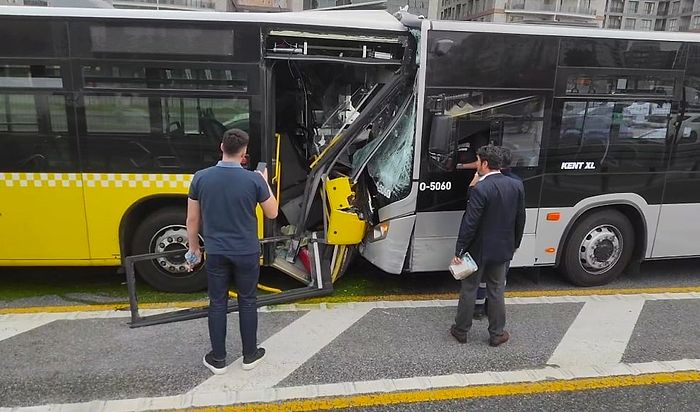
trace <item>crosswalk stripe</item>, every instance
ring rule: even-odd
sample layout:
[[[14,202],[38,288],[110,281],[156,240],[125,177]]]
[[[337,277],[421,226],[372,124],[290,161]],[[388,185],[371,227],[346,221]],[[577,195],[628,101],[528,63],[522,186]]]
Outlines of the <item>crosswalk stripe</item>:
[[[550,358],[548,364],[562,367],[569,366],[612,364],[620,362],[627,346],[645,302],[643,298],[632,300],[612,300],[586,303],[581,310],[569,328]]]

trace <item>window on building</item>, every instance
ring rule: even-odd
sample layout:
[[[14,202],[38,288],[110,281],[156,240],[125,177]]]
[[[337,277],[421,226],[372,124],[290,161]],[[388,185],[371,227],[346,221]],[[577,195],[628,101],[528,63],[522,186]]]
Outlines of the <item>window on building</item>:
[[[651,31],[652,27],[652,20],[647,19],[643,19],[641,23],[641,30],[646,31]]]
[[[680,1],[679,1],[672,3],[672,14],[678,14],[680,11]]]
[[[614,0],[610,3],[610,7],[609,11],[615,13],[621,13],[623,12],[624,4],[622,0]]]
[[[610,16],[608,22],[608,24],[607,28],[614,29],[619,29],[621,28],[621,24],[622,18],[619,16]]]
[[[628,12],[631,13],[638,13],[639,3],[638,1],[630,1],[629,3],[629,7]]]
[[[691,22],[690,29],[695,30],[696,30],[700,29],[700,16],[694,16]]]
[[[676,19],[673,19],[669,20],[669,25],[668,27],[669,31],[678,31],[678,20]]]
[[[644,5],[644,13],[647,15],[652,15],[654,12],[654,8],[655,4],[651,2],[645,2]]]
[[[625,30],[635,30],[636,28],[636,19],[630,18],[626,19],[625,20]]]

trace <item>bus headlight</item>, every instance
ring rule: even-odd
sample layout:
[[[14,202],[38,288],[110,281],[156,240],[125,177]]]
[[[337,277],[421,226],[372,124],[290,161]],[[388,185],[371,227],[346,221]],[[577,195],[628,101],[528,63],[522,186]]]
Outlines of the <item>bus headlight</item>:
[[[390,224],[388,223],[390,222],[385,222],[377,225],[373,228],[373,232],[371,241],[373,242],[376,241],[380,240],[385,239],[388,234]]]

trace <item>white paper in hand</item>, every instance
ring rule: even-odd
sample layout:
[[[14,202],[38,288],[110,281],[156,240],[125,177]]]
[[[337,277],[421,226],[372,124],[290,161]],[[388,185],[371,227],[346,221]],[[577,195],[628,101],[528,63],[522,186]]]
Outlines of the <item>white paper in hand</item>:
[[[466,278],[474,273],[478,270],[478,266],[469,253],[466,253],[462,258],[461,263],[456,265],[452,263],[449,267],[450,272],[456,280],[462,280]]]

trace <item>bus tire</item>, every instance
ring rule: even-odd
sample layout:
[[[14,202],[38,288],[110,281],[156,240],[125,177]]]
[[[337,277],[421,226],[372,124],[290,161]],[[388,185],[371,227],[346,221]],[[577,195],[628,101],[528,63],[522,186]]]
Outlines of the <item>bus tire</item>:
[[[175,250],[186,250],[188,245],[185,225],[186,211],[178,207],[169,207],[157,211],[147,216],[136,229],[132,242],[132,253],[136,255]],[[157,290],[168,292],[186,293],[203,290],[207,284],[207,277],[203,265],[193,272],[187,272],[183,255],[178,257],[155,259],[136,263],[136,270],[142,279]]]
[[[606,209],[589,214],[577,223],[567,239],[560,271],[569,281],[578,286],[599,286],[609,283],[620,275],[630,262],[635,245],[635,234],[633,226],[627,217],[619,211],[612,209]]]

